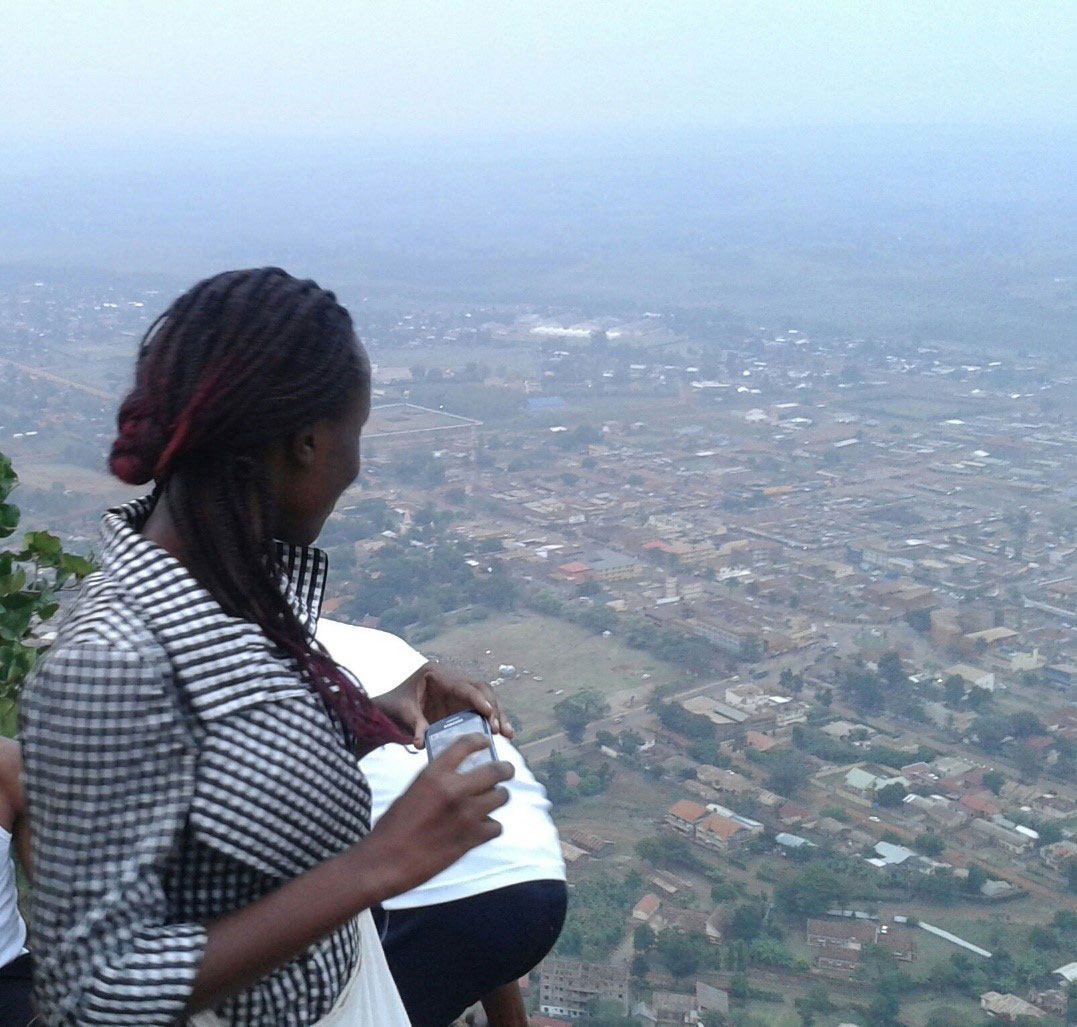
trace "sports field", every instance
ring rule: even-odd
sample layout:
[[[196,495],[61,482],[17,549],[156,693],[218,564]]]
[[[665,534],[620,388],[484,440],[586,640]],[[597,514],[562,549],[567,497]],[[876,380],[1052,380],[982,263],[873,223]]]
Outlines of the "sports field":
[[[655,685],[691,682],[677,669],[613,638],[595,635],[558,619],[529,612],[496,616],[482,621],[451,627],[423,645],[424,652],[453,663],[460,669],[488,681],[497,677],[499,664],[514,665],[519,676],[504,681],[500,687],[503,703],[522,723],[521,741],[533,740],[557,730],[551,708],[562,696],[584,687],[594,688],[605,696],[614,712],[648,694]]]

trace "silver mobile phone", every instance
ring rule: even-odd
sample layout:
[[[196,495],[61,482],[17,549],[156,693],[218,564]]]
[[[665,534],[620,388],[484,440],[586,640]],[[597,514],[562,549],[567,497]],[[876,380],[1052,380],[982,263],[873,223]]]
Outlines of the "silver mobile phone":
[[[433,760],[460,737],[476,733],[481,734],[486,738],[487,748],[474,753],[465,758],[458,768],[459,772],[469,771],[485,763],[497,760],[491,729],[486,719],[477,713],[469,711],[449,715],[430,726],[425,733],[425,745],[429,761]]]

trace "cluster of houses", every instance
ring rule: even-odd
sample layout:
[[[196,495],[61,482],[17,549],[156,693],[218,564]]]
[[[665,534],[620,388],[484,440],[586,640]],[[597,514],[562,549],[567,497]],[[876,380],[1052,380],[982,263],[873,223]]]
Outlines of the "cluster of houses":
[[[665,820],[668,825],[700,846],[724,852],[737,847],[763,832],[764,826],[761,822],[742,816],[727,807],[713,803],[706,806],[693,800],[683,799],[673,804],[667,812]]]

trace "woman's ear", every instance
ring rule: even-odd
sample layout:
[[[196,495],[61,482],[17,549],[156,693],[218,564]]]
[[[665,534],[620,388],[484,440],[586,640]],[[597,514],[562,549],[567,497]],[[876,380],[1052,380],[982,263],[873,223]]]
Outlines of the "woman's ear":
[[[319,445],[318,433],[314,425],[300,430],[293,435],[288,445],[288,455],[295,465],[301,469],[309,469],[315,462]]]

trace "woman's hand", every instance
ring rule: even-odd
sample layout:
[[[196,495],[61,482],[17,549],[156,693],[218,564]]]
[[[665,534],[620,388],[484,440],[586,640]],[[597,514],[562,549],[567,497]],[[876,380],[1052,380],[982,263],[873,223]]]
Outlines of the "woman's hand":
[[[459,738],[423,770],[408,789],[387,810],[368,836],[354,848],[359,859],[382,878],[378,902],[406,892],[435,876],[473,848],[500,835],[502,827],[489,815],[508,801],[508,792],[498,785],[514,776],[513,764],[502,761],[488,763],[465,773],[458,772],[464,758],[487,747],[486,739],[479,733]]]
[[[451,714],[467,710],[474,710],[487,719],[493,732],[512,739],[514,732],[492,688],[487,684],[471,680],[438,664],[428,663],[395,689],[372,700],[400,727],[412,733],[414,746],[421,749],[425,743],[424,736],[429,725]]]

